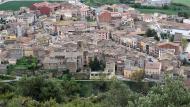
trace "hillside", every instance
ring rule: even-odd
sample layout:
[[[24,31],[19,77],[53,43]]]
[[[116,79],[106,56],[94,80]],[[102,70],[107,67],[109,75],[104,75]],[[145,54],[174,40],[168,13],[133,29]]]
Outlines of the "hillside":
[[[188,6],[190,6],[190,0],[172,0],[172,3],[176,3]]]

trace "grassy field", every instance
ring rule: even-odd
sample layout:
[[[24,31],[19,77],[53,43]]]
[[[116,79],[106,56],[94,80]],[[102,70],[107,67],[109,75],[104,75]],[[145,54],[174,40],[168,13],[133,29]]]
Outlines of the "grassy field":
[[[156,13],[154,12],[158,13],[169,14],[169,15],[173,14],[177,14],[178,11],[167,10],[157,9],[136,9],[138,10],[142,13]]]
[[[19,10],[21,6],[22,7],[30,7],[33,3],[42,2],[44,1],[42,0],[34,0],[32,1],[10,1],[3,4],[0,4],[0,10]],[[53,1],[49,0],[51,1],[48,0],[46,1],[53,2],[61,2],[59,1]]]
[[[172,0],[172,3],[176,3],[181,4],[188,6],[190,6],[190,0]]]
[[[178,12],[185,12],[190,14],[189,9],[190,11],[190,7],[183,5],[176,4],[172,3],[169,7],[168,5],[168,8],[164,9],[165,8],[143,8],[139,7],[141,8],[135,8],[138,10],[143,13],[153,13],[158,12],[159,13],[170,14],[168,15],[173,14],[178,14]]]
[[[25,7],[29,7],[34,3],[39,2],[43,2],[43,0],[36,0],[28,1],[30,0],[26,0],[24,1],[10,1],[3,4],[0,4],[0,10],[19,10],[19,8],[24,6]],[[180,8],[176,10],[176,9],[171,9],[172,8],[173,8],[173,6],[168,9],[144,9],[138,8],[139,11],[143,13],[152,13],[156,12],[168,14],[176,14],[181,11],[189,12],[190,8],[188,8],[181,6],[182,7],[178,6],[174,6],[177,8]],[[190,0],[172,0],[172,3],[176,3],[181,4],[188,6],[190,6]],[[55,0],[48,0],[46,1],[55,2],[60,2],[59,0],[53,1]]]

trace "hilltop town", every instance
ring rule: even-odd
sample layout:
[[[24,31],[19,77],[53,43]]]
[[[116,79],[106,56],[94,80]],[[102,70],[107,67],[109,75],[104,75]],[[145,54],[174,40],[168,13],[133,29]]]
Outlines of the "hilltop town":
[[[45,1],[35,0],[0,0],[0,107],[190,107],[190,17],[190,1],[186,0],[60,0],[56,1],[52,0]]]
[[[45,74],[51,77],[59,77],[64,71],[68,71],[78,79],[111,79],[129,80],[162,81],[164,75],[169,73],[172,77],[181,76],[188,80],[190,71],[189,70],[190,59],[189,55],[190,49],[188,42],[190,38],[190,19],[176,15],[170,15],[158,13],[148,14],[142,13],[126,4],[103,5],[95,8],[84,4],[78,1],[69,1],[56,3],[44,2],[33,3],[30,7],[22,7],[17,11],[0,11],[0,70],[1,74],[5,74],[21,76],[26,75],[43,75]],[[170,0],[166,0],[163,2],[148,2],[143,4],[141,0],[135,1],[144,5],[162,6],[170,4]],[[31,59],[35,60],[34,63]]]

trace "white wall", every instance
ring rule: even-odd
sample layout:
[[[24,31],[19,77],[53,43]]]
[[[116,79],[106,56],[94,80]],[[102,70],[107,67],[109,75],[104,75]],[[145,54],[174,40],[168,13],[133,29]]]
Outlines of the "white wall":
[[[185,19],[184,18],[183,23],[190,24],[190,19]]]
[[[190,38],[190,30],[180,29],[163,29],[163,30],[165,33],[170,32],[170,34],[174,34],[173,35],[177,33],[180,33],[185,36],[189,36]]]

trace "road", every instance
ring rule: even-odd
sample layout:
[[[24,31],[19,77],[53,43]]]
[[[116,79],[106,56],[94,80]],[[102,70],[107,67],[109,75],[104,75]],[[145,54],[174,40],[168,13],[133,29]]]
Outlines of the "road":
[[[4,80],[0,81],[0,83],[6,83],[13,82],[17,81],[21,79],[22,78],[18,76],[14,77],[17,79],[11,80]],[[9,76],[11,75],[2,75],[5,76]],[[11,76],[11,77],[12,77],[13,76]]]

